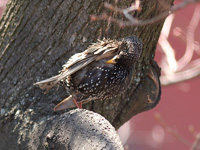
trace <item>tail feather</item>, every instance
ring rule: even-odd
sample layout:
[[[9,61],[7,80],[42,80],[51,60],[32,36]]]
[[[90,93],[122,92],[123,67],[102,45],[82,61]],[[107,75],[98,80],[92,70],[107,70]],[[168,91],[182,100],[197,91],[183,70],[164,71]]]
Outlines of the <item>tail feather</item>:
[[[54,76],[50,78],[37,82],[32,85],[37,85],[42,89],[46,89],[45,94],[52,88],[58,84],[59,80],[58,79],[60,75],[55,75],[57,76]]]

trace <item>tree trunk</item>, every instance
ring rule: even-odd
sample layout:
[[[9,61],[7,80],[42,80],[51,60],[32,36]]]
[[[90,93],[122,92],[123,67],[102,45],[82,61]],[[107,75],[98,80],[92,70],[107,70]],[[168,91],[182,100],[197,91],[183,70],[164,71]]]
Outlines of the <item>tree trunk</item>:
[[[113,128],[103,117],[105,118],[117,129],[124,123],[129,120],[132,116],[155,107],[160,98],[160,86],[159,81],[160,71],[157,65],[154,61],[155,49],[164,20],[147,26],[129,27],[120,28],[117,24],[107,21],[90,22],[90,15],[99,15],[108,10],[104,8],[102,0],[36,0],[32,1],[16,0],[10,0],[10,1],[0,23],[0,107],[1,111],[0,126],[0,149],[79,149],[83,148],[88,149],[123,149],[118,137]],[[76,53],[84,50],[89,44],[105,37],[113,39],[130,36],[136,34],[143,42],[143,51],[142,56],[135,67],[135,71],[131,85],[125,93],[115,99],[90,102],[82,107],[84,108],[99,113],[102,117],[97,114],[86,110],[69,110],[57,113],[53,112],[53,107],[69,95],[63,87],[55,88],[46,95],[37,87],[33,86],[33,83],[50,77],[57,74],[69,57]],[[142,20],[154,17],[161,13],[165,9],[155,0],[141,0],[142,11],[133,15]],[[133,1],[132,0],[118,1],[111,0],[110,3],[121,8],[129,7]],[[117,14],[108,12],[115,17],[123,17]],[[172,5],[173,0],[167,0],[168,4]]]

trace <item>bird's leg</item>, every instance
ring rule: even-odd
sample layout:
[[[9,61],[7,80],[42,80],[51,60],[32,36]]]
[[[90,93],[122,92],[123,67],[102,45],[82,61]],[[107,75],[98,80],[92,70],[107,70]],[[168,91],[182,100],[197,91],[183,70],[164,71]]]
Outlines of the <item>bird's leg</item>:
[[[82,101],[77,104],[79,104],[79,108],[82,109]]]
[[[77,102],[75,98],[73,98],[73,100],[74,104],[78,107],[76,108],[82,109],[82,102],[78,103]]]

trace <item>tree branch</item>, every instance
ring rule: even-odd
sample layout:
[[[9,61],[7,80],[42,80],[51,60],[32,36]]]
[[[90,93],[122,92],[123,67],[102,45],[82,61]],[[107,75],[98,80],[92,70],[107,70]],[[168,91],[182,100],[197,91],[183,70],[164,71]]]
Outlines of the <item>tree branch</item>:
[[[172,46],[168,39],[169,34],[171,30],[171,26],[176,15],[172,15],[167,18],[163,27],[160,38],[159,39],[159,44],[161,47],[162,52],[163,50],[164,56],[161,60],[161,65],[163,73],[161,77],[161,81],[162,85],[167,85],[176,83],[191,79],[200,75],[200,68],[199,66],[200,60],[199,58],[195,59],[193,59],[194,54],[196,53],[198,54],[199,47],[199,43],[195,40],[195,32],[198,26],[200,19],[200,7],[196,6],[194,10],[194,12],[188,27],[187,34],[179,28],[175,28],[173,32],[176,37],[181,39],[185,44],[186,42],[186,48],[183,56],[179,59],[178,60],[175,56],[175,51],[176,51]]]
[[[98,16],[94,15],[91,16],[91,20],[94,21],[101,20],[105,20],[110,21],[116,23],[121,27],[128,26],[144,26],[152,24],[157,22],[165,18],[171,14],[185,7],[186,7],[191,4],[200,2],[200,0],[186,0],[188,1],[184,1],[181,3],[171,7],[171,8],[163,12],[157,16],[154,17],[150,19],[142,20],[138,20],[137,18],[131,17],[133,16],[129,14],[129,12],[136,11],[141,11],[142,8],[139,6],[140,2],[138,1],[137,0],[135,4],[132,4],[132,6],[125,9],[121,9],[113,6],[111,4],[105,3],[104,6],[110,10],[115,12],[122,13],[128,20],[129,21],[124,21],[120,19],[113,18],[113,17],[108,15],[105,13],[101,15]]]
[[[139,37],[143,42],[144,48],[140,60],[136,63],[130,86],[125,93],[113,99],[95,101],[85,105],[83,107],[89,110],[95,111],[103,116],[117,129],[132,117],[137,114],[155,107],[159,103],[161,90],[159,81],[160,69],[154,61],[155,50],[162,26],[164,21],[145,27],[127,27],[122,29],[116,24],[109,24],[107,21],[103,22],[90,22],[90,14],[102,14],[103,9],[102,0],[93,1],[57,0],[48,1],[42,0],[27,1],[21,0],[10,0],[0,23],[0,92],[0,106],[1,110],[0,123],[1,128],[0,145],[8,149],[26,149],[31,146],[43,149],[37,144],[46,141],[49,148],[56,140],[51,143],[53,135],[59,138],[62,132],[53,133],[50,131],[57,131],[55,125],[59,129],[67,129],[65,122],[68,118],[64,117],[65,121],[55,121],[55,117],[62,120],[59,116],[69,110],[60,112],[57,117],[53,111],[53,107],[69,95],[65,88],[54,89],[45,95],[39,88],[32,85],[34,82],[56,75],[68,58],[74,54],[84,50],[92,43],[103,37],[113,39],[135,35]],[[145,0],[140,2],[144,9],[139,13],[134,14],[135,17],[147,18],[158,15],[164,10],[157,7],[157,0]],[[132,0],[127,0],[126,2],[118,1],[117,7],[125,7],[131,4]],[[65,137],[70,137],[76,129],[63,132],[67,134]],[[168,0],[170,6],[173,0]],[[81,128],[82,122],[78,121]],[[80,114],[84,114],[83,110]],[[35,134],[31,134],[33,130]]]
[[[108,149],[123,150],[123,147],[119,138],[115,130],[109,122],[103,117],[96,113],[90,111],[84,110],[76,109],[60,115],[53,117],[53,119],[49,120],[48,123],[44,122],[40,127],[46,129],[42,132],[45,132],[45,135],[40,135],[42,136],[46,136],[46,141],[43,141],[43,143],[39,143],[40,146],[44,146],[44,144],[47,149],[83,149],[87,150],[96,149]],[[30,136],[30,138],[34,137],[33,138],[38,136],[38,132],[35,130]],[[51,125],[51,128],[44,128]]]

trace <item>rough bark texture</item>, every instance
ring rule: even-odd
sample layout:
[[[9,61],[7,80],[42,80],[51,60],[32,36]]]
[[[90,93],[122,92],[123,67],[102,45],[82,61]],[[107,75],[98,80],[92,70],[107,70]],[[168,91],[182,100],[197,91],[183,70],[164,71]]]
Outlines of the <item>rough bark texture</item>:
[[[116,140],[110,135],[117,136],[116,134],[105,119],[94,113],[82,110],[61,112],[57,113],[53,112],[53,107],[68,95],[65,89],[61,88],[52,90],[45,96],[39,88],[32,85],[34,82],[56,75],[62,66],[72,54],[82,51],[91,43],[103,38],[104,37],[113,39],[135,35],[141,38],[144,44],[142,56],[140,60],[136,65],[134,74],[131,86],[125,94],[115,99],[92,102],[83,107],[98,113],[103,116],[117,129],[125,122],[138,113],[151,109],[159,102],[160,94],[159,81],[159,69],[154,60],[155,49],[164,20],[154,24],[146,26],[119,28],[116,24],[105,21],[90,22],[90,14],[98,15],[107,10],[103,6],[103,0],[36,0],[32,1],[16,0],[10,0],[5,13],[0,23],[0,106],[1,110],[0,135],[0,149],[65,149],[80,149],[83,145],[88,149],[91,143],[94,144],[93,149],[122,149],[122,148],[117,138]],[[156,16],[165,9],[157,3],[157,0],[141,0],[142,10],[140,13],[135,13],[134,16],[144,20]],[[130,0],[117,2],[113,0],[109,2],[123,8],[128,7],[134,1]],[[97,127],[95,123],[90,126],[91,122],[96,120],[101,122],[98,129],[94,131]],[[122,17],[114,13],[112,15],[116,17]],[[88,132],[95,138],[89,138]],[[166,1],[171,5],[173,0]],[[118,144],[111,144],[115,141]],[[105,140],[109,143],[105,145]],[[88,125],[84,125],[87,121]],[[97,148],[94,146],[101,146]]]
[[[56,116],[51,116],[40,118],[38,123],[34,122],[31,123],[32,127],[28,130],[20,129],[21,138],[18,144],[18,148],[16,147],[16,143],[9,143],[9,147],[5,144],[1,145],[1,149],[4,150],[25,149],[23,150],[30,149],[36,149],[34,150],[43,149],[49,149],[56,150],[58,149],[63,150],[67,149],[68,150],[83,149],[87,150],[98,149],[117,149],[121,150],[123,147],[120,140],[111,124],[100,115],[86,110],[81,110],[77,109],[63,114],[58,117]],[[0,138],[7,142],[6,136]],[[17,138],[17,136],[12,135],[12,138]],[[30,123],[27,127],[30,127]],[[27,134],[26,132],[32,132]]]

